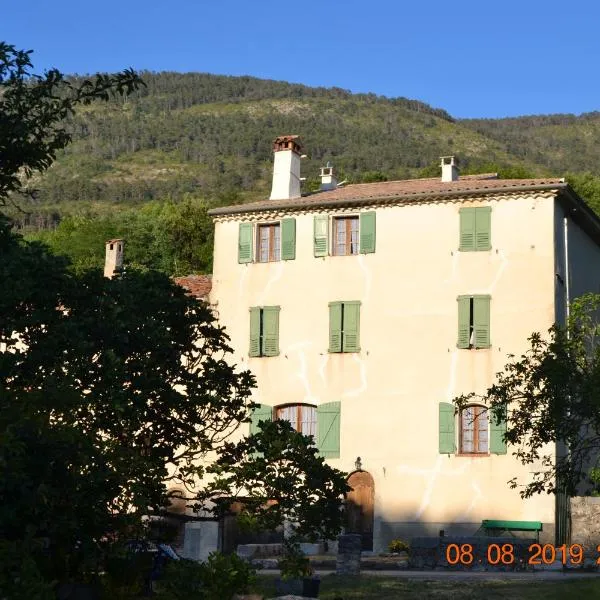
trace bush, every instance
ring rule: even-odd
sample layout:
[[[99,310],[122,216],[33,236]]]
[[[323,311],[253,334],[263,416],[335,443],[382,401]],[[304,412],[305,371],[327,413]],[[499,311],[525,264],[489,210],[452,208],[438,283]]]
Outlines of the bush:
[[[400,539],[394,539],[389,543],[388,548],[391,553],[410,552],[410,545],[406,542]]]
[[[219,552],[212,552],[205,563],[199,563],[189,560],[182,560],[170,563],[167,568],[161,587],[172,594],[176,598],[188,600],[228,600],[236,593],[246,593],[255,582],[255,570],[245,561],[235,554],[225,555]]]

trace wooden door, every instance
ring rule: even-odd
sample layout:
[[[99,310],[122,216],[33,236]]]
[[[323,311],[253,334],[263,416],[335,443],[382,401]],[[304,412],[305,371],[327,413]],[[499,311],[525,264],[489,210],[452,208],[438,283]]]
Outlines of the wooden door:
[[[374,481],[371,475],[365,471],[356,471],[349,476],[348,481],[348,485],[353,488],[347,495],[346,499],[347,521],[346,533],[359,533],[362,537],[362,549],[369,551],[373,550],[374,495]]]

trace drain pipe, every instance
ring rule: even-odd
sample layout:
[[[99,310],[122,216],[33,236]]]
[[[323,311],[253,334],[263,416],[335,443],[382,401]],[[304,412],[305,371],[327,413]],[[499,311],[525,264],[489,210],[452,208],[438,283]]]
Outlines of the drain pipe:
[[[568,218],[566,215],[563,219],[564,251],[565,277],[565,314],[566,324],[567,326],[570,315],[570,277],[569,264],[568,241]],[[567,336],[569,336],[569,332],[567,328]]]
[[[556,523],[556,542],[562,544],[570,544],[570,499],[564,491],[559,491],[556,500],[556,506],[558,523]],[[564,280],[565,292],[565,322],[567,337],[568,341],[570,338],[569,326],[570,310],[570,279],[568,233],[568,218],[565,213],[563,220],[564,268],[565,282]],[[568,444],[564,444],[565,458],[569,461],[571,452]],[[569,410],[566,417],[570,416]]]

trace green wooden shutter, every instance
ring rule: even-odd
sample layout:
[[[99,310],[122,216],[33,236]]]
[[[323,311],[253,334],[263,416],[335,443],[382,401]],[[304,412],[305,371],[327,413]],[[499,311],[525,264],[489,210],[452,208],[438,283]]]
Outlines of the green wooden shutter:
[[[475,348],[490,348],[490,296],[475,296],[473,299],[473,313],[474,335],[474,344]]]
[[[439,405],[439,454],[448,454],[456,452],[455,417],[455,409],[453,404],[442,402]]]
[[[277,356],[279,353],[279,317],[280,307],[263,307],[263,325],[262,348],[262,356]]]
[[[475,209],[475,227],[476,239],[475,243],[477,251],[487,250],[491,249],[491,207],[480,207]]]
[[[470,346],[469,342],[470,334],[470,297],[464,296],[460,296],[458,299],[458,335],[457,348],[469,348]]]
[[[247,263],[252,262],[252,248],[253,226],[251,223],[240,223],[239,226],[238,251],[238,263]]]
[[[271,421],[272,419],[273,408],[269,405],[259,404],[257,408],[254,409],[251,415],[250,430],[250,435],[255,434],[259,432],[258,426],[260,421]],[[256,455],[260,455],[262,453],[256,453]]]
[[[506,412],[505,408],[499,408],[493,411],[489,410],[490,430],[490,453],[497,454],[507,454],[507,446],[504,439],[504,435],[507,429],[506,418]]]
[[[293,218],[286,218],[281,221],[281,260],[295,260],[296,238],[296,220]]]
[[[329,402],[321,405],[317,407],[317,445],[320,455],[326,458],[339,458],[340,454],[340,424],[341,402]]]
[[[329,223],[328,216],[324,215],[319,215],[314,217],[314,257],[328,256],[328,229]]]
[[[475,250],[475,208],[462,208],[459,211],[460,223],[459,251],[470,251]]]
[[[376,237],[376,213],[375,211],[360,213],[360,253],[375,253]]]
[[[249,347],[249,357],[257,357],[261,355],[260,332],[261,334],[261,309],[257,307],[252,307],[250,310],[250,324]]]
[[[333,302],[329,304],[329,352],[342,352],[342,302]]]
[[[360,323],[360,302],[343,302],[343,309],[342,334],[342,346],[343,352],[358,352],[360,349],[359,335]]]

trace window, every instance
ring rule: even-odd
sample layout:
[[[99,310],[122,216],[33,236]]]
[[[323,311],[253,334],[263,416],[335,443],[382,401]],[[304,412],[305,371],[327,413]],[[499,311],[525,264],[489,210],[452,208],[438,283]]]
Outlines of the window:
[[[272,262],[282,260],[295,260],[296,234],[295,218],[285,218],[279,222],[254,225],[250,223],[239,223],[238,250],[238,263],[251,263],[254,259],[258,262]],[[256,237],[253,236],[256,227]],[[255,244],[252,243],[255,238]]]
[[[459,209],[460,226],[459,251],[483,251],[491,249],[491,207],[469,207]]]
[[[330,318],[329,345],[329,352],[335,353],[356,352],[360,350],[359,338],[360,312],[360,301],[347,301],[345,302],[329,302]]]
[[[295,429],[307,435],[313,435],[320,455],[326,458],[340,458],[340,436],[341,402],[330,402],[321,404],[317,407],[305,404],[291,404],[279,406],[274,409],[271,405],[258,404],[251,416],[250,433],[255,435],[259,430],[259,422],[264,421],[271,421],[273,417],[290,421]]]
[[[336,217],[333,221],[333,254],[338,256],[343,255],[349,255],[358,254],[359,246],[359,217]]]
[[[336,256],[341,256],[374,253],[376,240],[376,211],[368,211],[356,216],[333,217],[331,227],[331,234],[333,238],[331,246],[329,241],[330,229],[330,218],[326,215],[315,215],[314,220],[314,257],[321,257],[326,256],[330,253]]]
[[[275,408],[275,418],[289,421],[295,430],[306,435],[311,435],[317,438],[317,410],[315,406],[300,404],[293,404]]]
[[[456,450],[456,425],[458,420],[459,453],[469,455],[485,455],[492,454],[503,455],[507,454],[507,444],[505,438],[507,427],[506,410],[501,408],[489,409],[483,406],[475,405],[468,406],[461,410],[457,419],[455,405],[447,402],[439,402],[439,454],[454,454]]]
[[[277,356],[279,353],[279,317],[280,307],[251,307],[250,312],[249,357],[260,357]]]
[[[488,423],[488,409],[482,406],[477,406],[473,405],[465,408],[460,412],[460,453],[467,454],[487,454],[489,450]]]
[[[272,224],[262,224],[258,226],[257,245],[258,243],[257,254],[257,262],[266,262],[279,261],[280,259],[281,242],[280,233],[280,223],[274,223]]]
[[[490,296],[484,295],[476,295],[474,296],[458,296],[458,337],[457,348],[468,349],[490,348]]]

